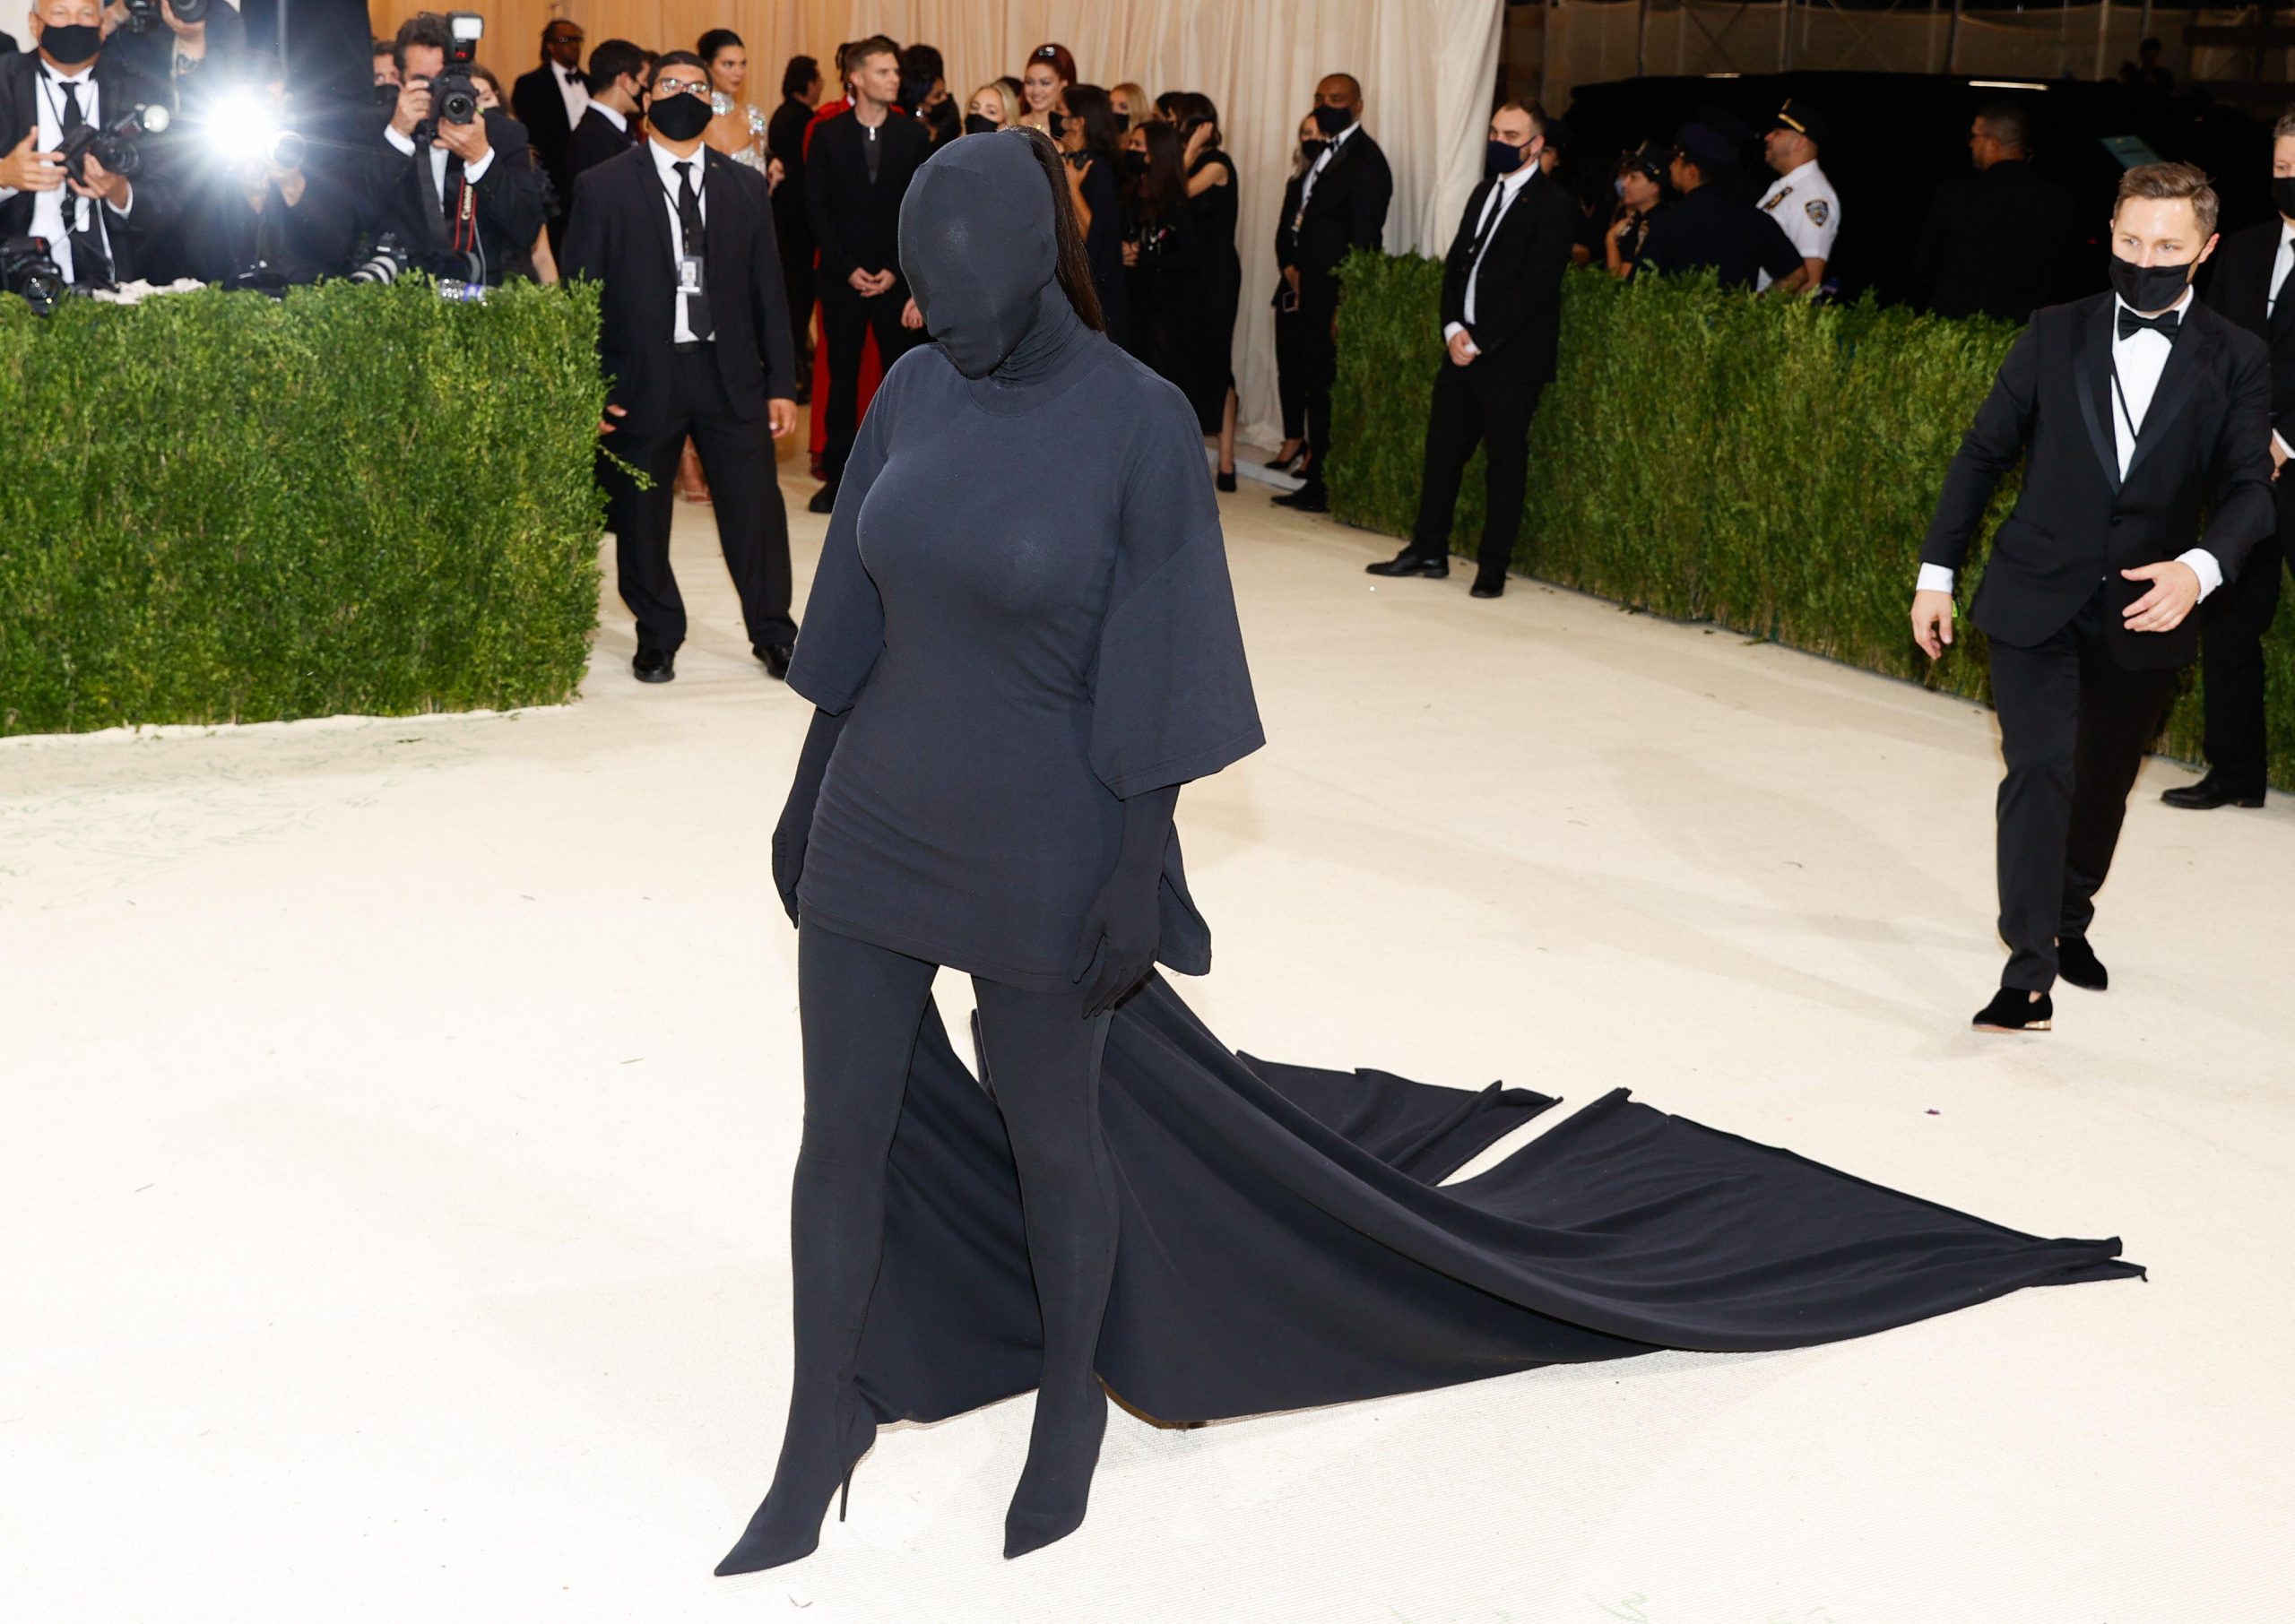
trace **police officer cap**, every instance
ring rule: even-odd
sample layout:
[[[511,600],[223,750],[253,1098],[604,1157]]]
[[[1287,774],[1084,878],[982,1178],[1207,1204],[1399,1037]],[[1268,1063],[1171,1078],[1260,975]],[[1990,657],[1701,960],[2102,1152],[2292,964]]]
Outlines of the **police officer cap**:
[[[1721,133],[1702,123],[1693,122],[1682,125],[1676,138],[1675,146],[1706,171],[1734,166],[1737,155],[1735,146]]]
[[[1832,138],[1830,125],[1822,114],[1806,103],[1796,99],[1788,99],[1772,121],[1770,127],[1788,129],[1804,135],[1822,148],[1829,144]]]

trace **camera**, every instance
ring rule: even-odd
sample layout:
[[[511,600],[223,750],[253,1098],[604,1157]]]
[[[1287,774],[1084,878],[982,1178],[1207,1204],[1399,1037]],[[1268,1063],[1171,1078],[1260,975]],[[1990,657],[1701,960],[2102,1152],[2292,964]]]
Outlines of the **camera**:
[[[368,257],[350,272],[348,280],[354,283],[385,284],[394,282],[411,264],[411,255],[395,234],[385,232],[377,238]]]
[[[106,171],[126,179],[137,175],[141,166],[141,137],[167,130],[171,119],[167,108],[157,104],[139,107],[108,125],[85,125],[65,138],[61,148],[69,178],[84,186],[86,160],[91,154]]]
[[[468,70],[475,61],[478,45],[483,34],[483,19],[474,13],[457,12],[447,14],[450,41],[442,72],[430,81],[431,110],[411,134],[418,149],[427,146],[437,135],[439,124],[468,125],[478,117],[478,90]]]
[[[0,239],[0,290],[22,298],[38,315],[52,315],[66,287],[62,273],[52,256],[46,238],[25,236]]]
[[[143,35],[165,25],[160,0],[123,0],[127,15],[125,27],[132,34]],[[186,25],[195,25],[203,22],[211,8],[211,0],[169,0],[178,21]]]

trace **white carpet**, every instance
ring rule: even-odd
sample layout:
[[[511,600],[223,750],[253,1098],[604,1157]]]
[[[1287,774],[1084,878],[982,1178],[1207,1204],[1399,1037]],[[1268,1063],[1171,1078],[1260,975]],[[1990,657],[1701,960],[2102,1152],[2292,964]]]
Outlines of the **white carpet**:
[[[582,701],[560,711],[0,742],[0,958],[7,1129],[0,1138],[0,1617],[27,1620],[812,1620],[1434,1624],[2273,1620],[2292,1615],[2289,1234],[2295,1166],[2295,815],[2161,808],[2179,768],[2146,771],[2094,934],[2113,991],[2061,990],[2053,1035],[1979,1039],[1964,1024],[1997,980],[1989,852],[1995,730],[1969,704],[1520,582],[1496,604],[1468,600],[1466,578],[1376,584],[1359,567],[1393,543],[1272,509],[1251,488],[1223,502],[1269,747],[1182,799],[1192,881],[1218,939],[1217,972],[1181,989],[1228,1041],[1263,1055],[1474,1086],[1501,1076],[1583,1103],[1607,1088],[2041,1234],[2120,1235],[2152,1279],[2031,1292],[1881,1336],[1789,1355],[1656,1357],[1182,1432],[1116,1417],[1081,1534],[1017,1564],[999,1554],[1030,1401],[883,1437],[815,1559],[732,1582],[709,1575],[766,1485],[785,1390],[785,1187],[799,1119],[792,938],[769,888],[766,848],[805,713],[749,656],[705,511],[682,512],[677,557],[696,625],[671,687],[633,683],[629,620],[612,595]],[[823,525],[788,479],[802,588]]]

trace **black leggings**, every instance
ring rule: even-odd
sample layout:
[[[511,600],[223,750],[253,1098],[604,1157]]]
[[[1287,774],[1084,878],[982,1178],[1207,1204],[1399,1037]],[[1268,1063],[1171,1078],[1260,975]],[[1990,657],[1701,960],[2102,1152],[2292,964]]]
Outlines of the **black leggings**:
[[[936,965],[805,923],[800,929],[799,972],[806,1108],[791,1206],[795,1369],[792,1430],[801,1408],[827,1404],[851,1376],[882,1251],[887,1161]],[[1119,1205],[1098,1118],[1099,1067],[1111,1017],[1080,1018],[1081,989],[1029,992],[974,977],[985,1058],[1020,1176],[1027,1246],[1044,1319],[1044,1353],[1035,1427],[1039,1439],[1086,1414],[1101,1398],[1093,1364],[1115,1255]]]

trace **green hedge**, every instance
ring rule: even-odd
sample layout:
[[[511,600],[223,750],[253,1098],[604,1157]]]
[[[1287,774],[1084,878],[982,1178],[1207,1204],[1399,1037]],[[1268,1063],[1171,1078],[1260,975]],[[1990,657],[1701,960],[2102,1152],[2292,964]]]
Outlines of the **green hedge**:
[[[346,713],[386,714],[563,702],[580,680],[597,610],[602,504],[593,486],[594,429],[604,393],[594,363],[595,292],[511,286],[480,305],[446,304],[423,281],[385,287],[330,283],[273,299],[212,290],[154,298],[132,308],[75,299],[45,320],[13,297],[0,302],[0,733],[91,730],[127,723],[254,721]]]
[[[1865,301],[1847,307],[1721,293],[1710,277],[1620,283],[1596,270],[1566,278],[1560,368],[1533,426],[1530,497],[1512,559],[1525,573],[1673,618],[1704,621],[1977,699],[1989,698],[1982,638],[1962,621],[1955,648],[1933,668],[1911,643],[1907,618],[1918,549],[1947,464],[2017,329],[1990,321],[1951,321]],[[1427,410],[1438,363],[1439,262],[1358,254],[1347,263],[1329,488],[1334,514],[1357,526],[1407,536],[1416,514]],[[2295,615],[2281,615],[2266,644],[2273,695],[2270,738],[2273,782],[2295,788]],[[1478,548],[1484,506],[1478,452],[1459,500],[1452,543],[1462,553]],[[2161,748],[2189,760],[2201,755],[2197,694],[2187,691],[2170,717]],[[1962,576],[1963,608],[1983,560],[1980,549]],[[1996,521],[2014,502],[2013,479],[1995,499]]]

